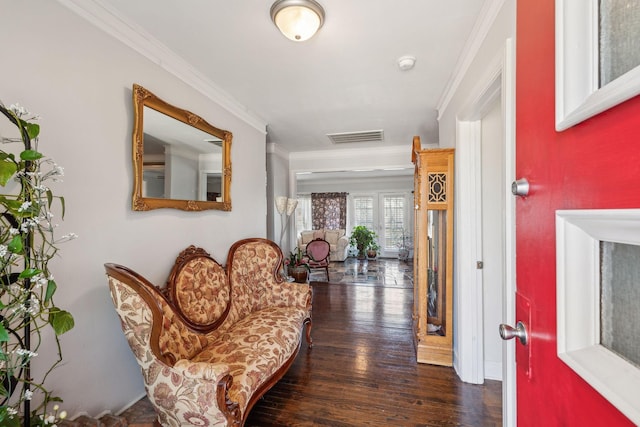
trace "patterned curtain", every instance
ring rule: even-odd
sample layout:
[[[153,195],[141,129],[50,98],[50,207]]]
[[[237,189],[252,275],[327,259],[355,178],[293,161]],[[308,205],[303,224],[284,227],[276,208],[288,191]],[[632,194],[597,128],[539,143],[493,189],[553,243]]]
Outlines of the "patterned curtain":
[[[326,229],[346,229],[346,216],[347,197],[348,193],[311,193],[312,215],[312,225],[314,230],[325,228]]]

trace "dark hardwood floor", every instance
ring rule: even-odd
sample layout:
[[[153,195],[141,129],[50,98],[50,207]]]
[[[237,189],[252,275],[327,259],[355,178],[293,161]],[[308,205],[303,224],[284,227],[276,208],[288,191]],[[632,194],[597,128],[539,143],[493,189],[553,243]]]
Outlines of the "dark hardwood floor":
[[[377,427],[422,426],[501,426],[501,382],[488,381],[483,385],[472,385],[461,382],[452,368],[420,364],[416,363],[411,326],[413,288],[410,276],[411,265],[394,260],[359,262],[351,259],[344,263],[332,263],[330,278],[333,283],[311,282],[314,290],[313,311],[313,348],[308,350],[305,341],[288,373],[253,407],[245,426],[259,427],[279,426],[372,426]],[[149,425],[156,417],[147,399],[143,399],[122,415],[137,425]],[[312,278],[326,277],[323,273]]]
[[[309,351],[304,343],[294,364],[288,372],[254,407],[247,421],[248,426],[501,426],[501,382],[489,381],[484,385],[462,384],[452,368],[417,364],[412,340],[411,321],[413,290],[410,279],[403,274],[397,260],[370,262],[362,280],[358,280],[357,266],[346,264],[343,268],[346,272],[343,282],[335,284],[312,282],[314,291],[313,310],[313,348]],[[350,268],[354,275],[354,281],[348,281]]]

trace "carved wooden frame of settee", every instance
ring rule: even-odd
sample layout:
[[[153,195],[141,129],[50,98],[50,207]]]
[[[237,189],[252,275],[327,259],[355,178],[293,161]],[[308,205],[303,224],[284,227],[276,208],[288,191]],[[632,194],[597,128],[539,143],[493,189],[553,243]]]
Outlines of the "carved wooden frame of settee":
[[[230,311],[233,295],[233,278],[232,269],[236,262],[235,258],[239,252],[248,248],[265,249],[276,257],[268,265],[273,266],[273,270],[267,273],[268,286],[276,288],[280,286],[297,286],[301,284],[290,284],[284,281],[279,273],[282,262],[282,253],[276,244],[266,239],[243,239],[230,247],[226,271],[203,249],[191,246],[180,253],[171,271],[165,288],[161,289],[148,282],[144,277],[123,266],[115,264],[105,264],[106,273],[110,278],[110,285],[115,304],[122,298],[116,294],[116,282],[112,282],[111,278],[127,286],[137,294],[148,307],[151,319],[151,326],[148,341],[149,350],[161,365],[181,369],[190,362],[179,359],[174,352],[161,348],[162,335],[167,321],[174,322],[184,328],[185,334],[206,341],[208,336],[225,323]],[[200,258],[209,262],[213,261],[224,272],[229,287],[227,307],[219,317],[210,323],[194,322],[183,310],[178,302],[177,289],[181,272],[191,262]],[[228,394],[233,382],[233,376],[229,373],[217,375],[216,402],[226,421],[220,420],[214,425],[242,426],[255,403],[278,381],[283,377],[293,363],[300,349],[302,339],[300,339],[295,350],[258,388],[251,393],[243,411],[237,402],[232,401]],[[308,347],[312,348],[311,329],[311,287],[306,300],[308,315],[303,322]],[[124,332],[131,346],[132,336],[125,331],[127,321],[120,312]],[[153,363],[147,361],[143,363],[136,355],[146,381],[145,363]]]

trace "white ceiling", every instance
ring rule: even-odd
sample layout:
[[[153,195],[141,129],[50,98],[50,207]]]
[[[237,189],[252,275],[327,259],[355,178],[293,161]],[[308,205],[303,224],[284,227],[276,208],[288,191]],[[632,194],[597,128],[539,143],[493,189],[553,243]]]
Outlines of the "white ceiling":
[[[342,148],[360,148],[410,144],[414,135],[420,135],[424,144],[438,142],[437,108],[485,0],[319,0],[326,12],[325,24],[311,40],[300,43],[292,42],[279,33],[271,21],[269,13],[273,0],[93,0],[134,28],[146,33],[170,49],[267,125],[267,140],[290,152]],[[325,134],[384,130],[383,142],[334,145]],[[402,71],[397,67],[397,59],[404,55],[412,55],[417,58],[414,70]]]

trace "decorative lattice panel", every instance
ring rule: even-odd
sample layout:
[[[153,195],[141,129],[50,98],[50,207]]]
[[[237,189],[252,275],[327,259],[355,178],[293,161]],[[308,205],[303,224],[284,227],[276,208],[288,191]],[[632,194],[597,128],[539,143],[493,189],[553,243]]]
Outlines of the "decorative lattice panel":
[[[446,203],[447,201],[446,183],[447,173],[428,173],[428,186],[429,190],[428,195],[428,199],[429,203]]]

